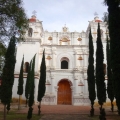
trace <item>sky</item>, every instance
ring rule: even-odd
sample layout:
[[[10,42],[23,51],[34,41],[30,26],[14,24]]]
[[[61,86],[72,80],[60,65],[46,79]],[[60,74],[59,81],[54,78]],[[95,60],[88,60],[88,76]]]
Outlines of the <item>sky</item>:
[[[65,23],[67,28],[68,26],[69,31],[72,32],[76,31],[79,32],[86,31],[89,23],[88,21],[90,21],[94,19],[95,15],[95,13],[97,13],[99,18],[102,19],[104,12],[107,12],[107,5],[106,7],[103,3],[104,0],[23,0],[23,6],[28,17],[29,18],[33,15],[33,11],[36,11],[36,16],[38,20],[43,21],[42,23],[43,25],[43,29],[48,31],[51,32],[55,31],[60,32],[65,25]]]

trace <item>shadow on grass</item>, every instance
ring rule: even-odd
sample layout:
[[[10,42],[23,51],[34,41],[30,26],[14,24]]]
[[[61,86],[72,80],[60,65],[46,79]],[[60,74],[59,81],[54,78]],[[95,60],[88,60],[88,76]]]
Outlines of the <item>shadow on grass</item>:
[[[26,114],[21,113],[17,113],[14,111],[9,111],[9,114],[7,114],[6,119],[7,120],[27,120],[27,114],[25,113]],[[40,116],[36,115],[38,114],[34,114],[33,113],[32,118],[31,120],[39,120],[40,119],[42,115]],[[0,111],[0,120],[3,120],[3,113],[4,112]]]
[[[114,115],[116,114],[112,115],[106,115],[106,120],[120,120],[120,116],[118,114]],[[89,120],[99,120],[99,115],[94,115],[94,117],[92,117],[89,115],[88,114]]]

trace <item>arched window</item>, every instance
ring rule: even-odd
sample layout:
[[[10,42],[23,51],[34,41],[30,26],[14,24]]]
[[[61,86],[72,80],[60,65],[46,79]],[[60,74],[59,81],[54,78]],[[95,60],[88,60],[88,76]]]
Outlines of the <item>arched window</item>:
[[[68,69],[68,62],[64,60],[61,62],[61,69]]]
[[[68,67],[69,59],[65,57],[64,56],[61,60],[61,69],[68,69]]]
[[[28,32],[28,36],[31,37],[32,37],[33,29],[31,28],[29,28]]]
[[[29,62],[25,62],[24,71],[24,72],[28,73],[29,67]]]

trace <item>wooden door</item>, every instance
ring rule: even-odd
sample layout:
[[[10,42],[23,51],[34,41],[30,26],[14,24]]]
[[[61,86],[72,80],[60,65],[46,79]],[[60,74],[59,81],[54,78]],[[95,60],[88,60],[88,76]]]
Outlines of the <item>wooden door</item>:
[[[71,90],[69,82],[67,80],[63,80],[59,82],[58,87],[59,85],[58,92],[58,96],[57,99],[58,97],[57,101],[58,99],[58,104],[62,104],[69,105],[71,104]]]

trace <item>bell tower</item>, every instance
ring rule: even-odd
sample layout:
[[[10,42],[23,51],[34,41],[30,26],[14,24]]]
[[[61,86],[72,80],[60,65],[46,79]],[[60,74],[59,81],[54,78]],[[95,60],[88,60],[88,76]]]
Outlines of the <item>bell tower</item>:
[[[43,34],[44,30],[43,29],[42,21],[38,20],[36,17],[35,13],[34,13],[29,20],[29,26],[27,30],[26,31],[25,35],[26,41],[37,41],[41,42],[41,41]]]

